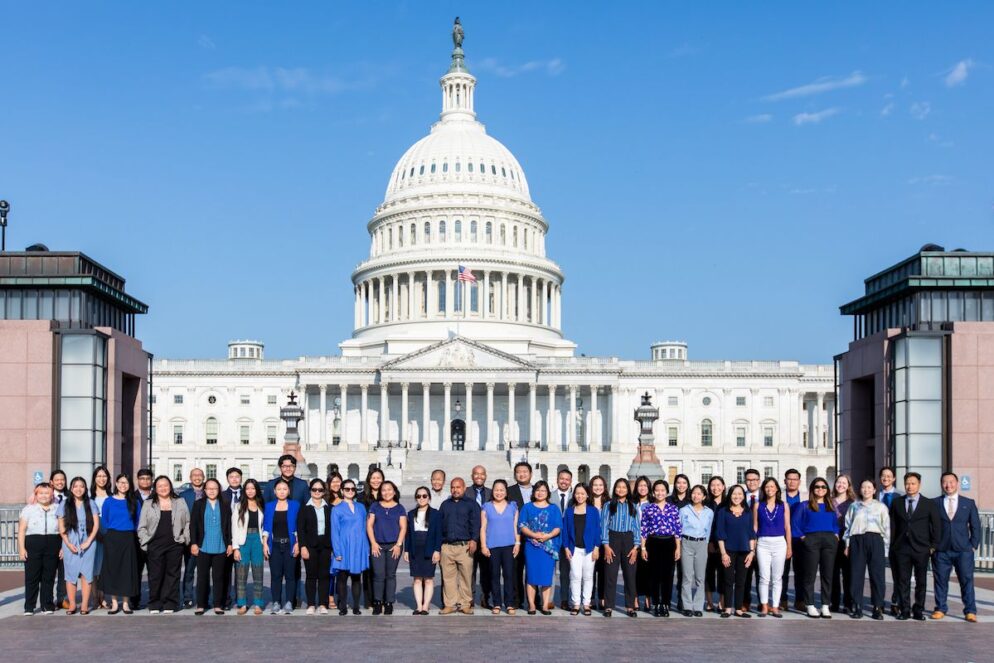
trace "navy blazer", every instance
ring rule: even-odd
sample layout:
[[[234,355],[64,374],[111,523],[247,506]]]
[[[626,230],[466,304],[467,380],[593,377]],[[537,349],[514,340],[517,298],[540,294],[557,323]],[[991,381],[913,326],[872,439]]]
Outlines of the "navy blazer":
[[[305,505],[310,499],[310,491],[308,482],[300,477],[295,477],[290,484],[290,493],[288,497],[289,500],[298,502],[300,506]],[[276,477],[267,482],[263,486],[263,496],[264,502],[269,503],[275,501],[276,497],[273,490],[274,485],[280,477]]]
[[[981,529],[978,509],[973,499],[959,495],[957,499],[957,508],[952,520],[949,519],[944,503],[944,496],[933,498],[939,510],[942,523],[942,530],[936,551],[949,552],[969,552],[979,547],[981,540]]]
[[[916,553],[929,553],[937,547],[942,533],[942,523],[941,508],[937,506],[934,499],[919,495],[915,512],[909,517],[907,510],[907,495],[894,499],[890,508],[891,530],[891,551],[896,553],[906,546]]]
[[[442,528],[441,515],[439,511],[429,506],[427,515],[428,523],[428,528],[424,559],[431,559],[434,552],[440,552],[442,543]],[[414,555],[414,524],[418,509],[414,508],[409,511],[407,515],[408,526],[405,538],[405,550]]]
[[[600,545],[601,531],[599,510],[588,504],[586,512],[586,519],[584,527],[584,549],[589,554]],[[576,546],[574,524],[574,506],[569,506],[563,517],[563,526],[560,539],[562,543],[562,547],[572,552]]]

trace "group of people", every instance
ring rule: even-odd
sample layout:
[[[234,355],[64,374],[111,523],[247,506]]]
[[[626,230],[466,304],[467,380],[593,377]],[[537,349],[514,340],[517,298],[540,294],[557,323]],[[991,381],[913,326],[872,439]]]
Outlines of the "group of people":
[[[56,611],[85,614],[96,608],[129,614],[140,608],[142,574],[147,569],[148,611],[155,614],[190,608],[195,613],[290,614],[299,606],[298,585],[303,578],[307,614],[394,613],[400,558],[407,562],[413,579],[413,615],[429,615],[438,566],[442,585],[440,614],[473,613],[477,606],[494,614],[551,614],[557,571],[561,609],[573,615],[614,614],[622,576],[625,614],[669,617],[671,608],[688,618],[714,611],[722,617],[781,617],[788,606],[788,585],[793,567],[795,609],[815,619],[843,612],[856,619],[864,617],[864,582],[869,574],[871,618],[885,618],[885,569],[889,562],[895,585],[890,611],[898,619],[925,620],[926,571],[932,562],[935,602],[932,619],[944,618],[951,571],[956,569],[967,621],[977,621],[972,560],[981,536],[976,502],[959,494],[959,478],[949,471],[941,477],[942,497],[923,498],[919,474],[907,472],[902,496],[890,467],[855,487],[847,475],[814,479],[802,499],[800,472],[788,469],[783,483],[748,469],[744,484],[727,487],[721,476],[696,486],[682,473],[673,480],[617,479],[610,488],[602,476],[575,485],[570,470],[560,470],[552,487],[543,479],[532,484],[532,467],[524,461],[515,465],[512,485],[500,478],[488,485],[486,468],[474,467],[469,482],[437,470],[414,493],[414,508],[404,508],[398,487],[378,468],[371,468],[362,487],[338,474],[307,482],[297,477],[294,455],[279,458],[279,475],[263,484],[243,477],[238,467],[227,470],[227,487],[194,468],[189,488],[177,495],[170,478],[139,470],[133,487],[130,477],[98,466],[90,480],[53,471],[49,482],[39,483],[20,517],[19,546],[25,565],[25,614]],[[263,600],[263,566],[269,563],[270,602]],[[751,611],[754,581],[757,603]]]

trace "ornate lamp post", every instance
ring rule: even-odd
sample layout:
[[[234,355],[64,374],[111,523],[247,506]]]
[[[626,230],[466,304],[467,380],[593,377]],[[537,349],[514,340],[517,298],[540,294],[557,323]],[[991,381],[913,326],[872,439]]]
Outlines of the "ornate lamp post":
[[[297,427],[304,414],[302,407],[296,402],[297,394],[291,391],[288,397],[287,405],[280,409],[280,417],[286,425],[286,431],[284,437],[283,454],[291,454],[297,459],[298,475],[302,475],[302,469],[307,467],[305,459],[301,453],[300,440]]]
[[[7,223],[7,218],[10,208],[10,204],[5,200],[0,200],[0,251],[5,251],[5,239]]]
[[[650,394],[646,392],[641,398],[641,404],[634,412],[634,419],[640,423],[639,444],[638,451],[628,472],[628,478],[633,481],[640,476],[647,476],[651,482],[664,477],[663,469],[655,451],[654,442],[653,424],[659,417],[659,409],[652,406]]]

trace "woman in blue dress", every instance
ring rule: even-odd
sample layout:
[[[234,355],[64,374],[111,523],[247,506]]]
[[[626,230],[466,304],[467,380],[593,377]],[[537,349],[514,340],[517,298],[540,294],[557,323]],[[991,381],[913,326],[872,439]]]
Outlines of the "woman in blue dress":
[[[96,550],[95,541],[99,528],[99,518],[96,506],[90,501],[86,480],[81,477],[76,477],[71,480],[69,491],[71,495],[59,505],[57,513],[62,544],[62,561],[65,572],[67,598],[69,602],[67,614],[74,614],[78,611],[83,615],[88,614],[91,584],[94,578],[94,565]],[[77,582],[82,592],[81,608],[77,608],[76,601]]]
[[[102,516],[103,502],[110,496],[111,488],[111,474],[105,466],[101,465],[94,470],[90,486],[90,501],[96,505],[98,515],[102,515],[97,538],[94,544],[95,551],[94,570],[94,580],[91,584],[91,590],[95,606],[100,608],[107,609],[108,605],[105,600],[100,580],[104,554],[103,540],[106,529]]]
[[[354,480],[348,479],[341,484],[342,501],[332,509],[332,547],[333,551],[332,570],[337,573],[336,582],[338,597],[339,614],[344,616],[348,613],[347,602],[347,584],[351,581],[353,614],[361,614],[359,604],[362,582],[362,573],[369,568],[370,546],[366,531],[367,510],[361,502],[356,501],[356,486]]]
[[[543,480],[534,484],[530,503],[524,505],[519,516],[518,528],[525,541],[524,547],[528,606],[528,614],[533,616],[536,612],[535,600],[538,588],[541,588],[541,611],[543,615],[550,615],[552,582],[555,565],[559,557],[560,541],[559,536],[562,526],[562,517],[557,505],[549,505],[548,499],[550,492],[547,482]]]

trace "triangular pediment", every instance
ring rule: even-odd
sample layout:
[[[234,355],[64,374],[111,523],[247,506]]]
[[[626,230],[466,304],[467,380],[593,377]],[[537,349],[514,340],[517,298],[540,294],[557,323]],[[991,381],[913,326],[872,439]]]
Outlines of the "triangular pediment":
[[[444,370],[529,370],[533,368],[528,362],[489,346],[460,337],[454,337],[392,360],[383,365],[380,370],[425,370],[429,369]]]

